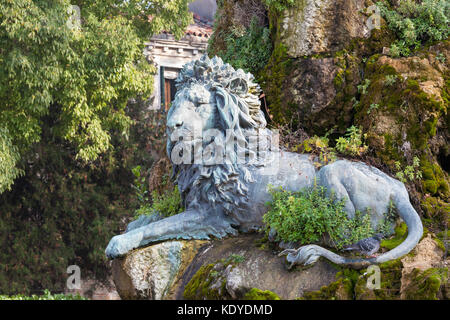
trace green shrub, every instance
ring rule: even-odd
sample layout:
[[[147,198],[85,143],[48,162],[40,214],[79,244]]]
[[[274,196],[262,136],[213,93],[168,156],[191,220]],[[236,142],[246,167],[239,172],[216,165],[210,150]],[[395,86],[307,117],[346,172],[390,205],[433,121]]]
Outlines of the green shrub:
[[[134,184],[132,186],[136,193],[137,199],[141,205],[143,205],[148,202],[148,188],[146,182],[146,176],[142,171],[142,167],[139,165],[133,168],[132,167],[132,172],[135,178],[134,180]]]
[[[132,216],[139,203],[131,186],[133,182],[132,168],[139,164],[147,168],[151,166],[154,158],[149,156],[148,145],[159,151],[158,141],[161,140],[160,147],[164,147],[166,140],[162,135],[165,131],[164,125],[155,128],[155,123],[162,122],[164,115],[160,115],[148,110],[147,105],[143,103],[129,104],[126,111],[134,121],[127,140],[119,130],[112,130],[111,143],[114,147],[96,161],[88,165],[84,165],[75,158],[76,151],[70,144],[54,135],[50,126],[58,117],[58,108],[52,109],[49,115],[41,120],[45,124],[40,141],[22,158],[20,167],[24,169],[24,175],[16,180],[10,191],[6,191],[0,195],[0,273],[0,293],[7,295],[24,294],[28,295],[48,289],[54,292],[64,292],[68,275],[66,271],[69,265],[75,264],[80,267],[82,279],[106,280],[110,275],[109,261],[103,252],[112,236],[121,233]]]
[[[336,149],[341,153],[345,155],[358,156],[366,152],[368,147],[363,143],[363,139],[366,136],[362,134],[362,130],[354,126],[350,126],[352,127],[348,128],[345,137],[339,137],[336,141]]]
[[[225,62],[229,63],[236,69],[240,68],[247,72],[257,75],[265,66],[267,64],[272,52],[272,43],[270,39],[270,32],[268,28],[259,25],[256,17],[253,17],[250,26],[247,30],[241,25],[231,27],[231,32],[225,36],[226,50],[218,52],[218,54]]]
[[[269,186],[269,191],[272,196],[272,202],[268,203],[269,207],[269,211],[264,215],[263,220],[267,227],[275,229],[277,233],[276,238],[277,241],[299,242],[302,244],[308,244],[316,242],[328,235],[336,248],[340,249],[345,245],[350,244],[372,235],[374,231],[371,225],[370,216],[357,211],[354,219],[349,219],[345,210],[345,200],[337,201],[333,193],[328,198],[325,187],[315,185],[314,187],[297,192],[286,191],[282,187],[276,188]]]
[[[164,217],[168,217],[183,212],[184,208],[181,201],[181,197],[177,186],[175,186],[173,190],[168,190],[160,196],[156,191],[152,192],[152,201],[153,201],[151,205],[147,203],[141,205],[136,211],[136,217],[143,215],[151,215],[157,213]]]
[[[450,2],[447,0],[425,0],[421,1],[409,0],[401,0],[397,8],[393,9],[384,1],[377,3],[382,15],[387,22],[388,26],[397,36],[398,40],[392,44],[390,52],[391,56],[407,56],[422,45],[433,41],[437,41],[447,39],[450,33],[449,25],[450,19]]]

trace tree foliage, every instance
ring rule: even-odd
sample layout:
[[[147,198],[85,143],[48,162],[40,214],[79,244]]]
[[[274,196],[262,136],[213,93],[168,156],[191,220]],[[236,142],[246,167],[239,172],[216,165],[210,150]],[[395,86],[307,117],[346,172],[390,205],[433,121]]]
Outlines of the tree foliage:
[[[272,43],[270,37],[270,32],[268,28],[263,26],[260,26],[256,17],[254,16],[248,29],[246,29],[242,26],[233,26],[230,33],[225,38],[226,50],[217,52],[218,55],[221,56],[224,61],[231,64],[236,69],[240,68],[257,76],[267,63],[270,57],[272,50]],[[209,52],[211,56],[211,48]]]
[[[57,119],[51,129],[55,136],[71,143],[76,149],[76,157],[85,162],[95,160],[111,146],[111,129],[118,130],[125,136],[131,122],[124,110],[129,98],[139,96],[147,97],[151,94],[153,67],[145,61],[142,53],[144,42],[154,33],[166,30],[180,37],[192,18],[188,12],[188,0],[114,1],[76,1],[72,4],[67,0],[5,0],[0,3],[0,192],[10,189],[13,182],[23,171],[18,162],[32,145],[40,141],[44,124],[42,119],[52,110]],[[68,22],[71,17],[68,9],[71,4],[81,7],[81,28],[72,28]]]
[[[155,128],[155,123],[163,119],[164,114],[157,114],[147,109],[146,104],[141,101],[127,104],[126,111],[133,121],[127,140],[118,129],[110,132],[113,147],[87,165],[75,158],[76,150],[72,144],[54,134],[52,127],[57,118],[52,108],[49,115],[43,118],[41,140],[33,145],[20,161],[24,163],[24,174],[17,179],[11,191],[7,191],[0,195],[0,277],[0,293],[9,295],[22,294],[41,294],[45,288],[55,292],[64,292],[68,275],[65,271],[69,265],[76,264],[81,268],[81,277],[83,281],[88,279],[105,280],[109,275],[108,262],[104,253],[105,248],[112,236],[121,232],[132,217],[135,210],[140,204],[132,188],[133,178],[132,169],[138,163],[149,169],[155,159],[151,154],[163,147],[166,140],[163,135],[155,135],[163,126]],[[161,143],[154,143],[155,136]]]

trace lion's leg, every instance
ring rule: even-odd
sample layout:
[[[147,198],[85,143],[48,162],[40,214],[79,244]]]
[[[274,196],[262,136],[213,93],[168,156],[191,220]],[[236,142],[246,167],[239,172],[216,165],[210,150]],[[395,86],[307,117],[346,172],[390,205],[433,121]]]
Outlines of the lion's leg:
[[[207,239],[211,236],[220,238],[228,234],[235,234],[236,230],[231,227],[231,223],[224,217],[217,214],[200,213],[194,210],[190,210],[140,227],[123,234],[115,236],[110,240],[105,252],[108,258],[112,259],[121,256],[134,249],[148,244],[154,242],[172,239]]]
[[[331,166],[326,166],[319,171],[318,176],[319,184],[323,186],[327,189],[328,197],[333,192],[335,196],[338,200],[345,199],[345,210],[349,218],[354,218],[356,211],[354,204],[352,202],[351,197],[346,187],[342,183],[340,177],[334,170],[330,170]]]

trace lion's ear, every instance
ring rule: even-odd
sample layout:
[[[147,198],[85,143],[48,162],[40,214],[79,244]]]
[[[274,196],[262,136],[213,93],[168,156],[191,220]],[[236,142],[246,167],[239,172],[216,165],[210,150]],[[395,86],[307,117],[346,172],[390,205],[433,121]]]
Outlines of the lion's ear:
[[[234,129],[237,123],[238,119],[238,113],[237,115],[238,109],[236,103],[231,95],[229,95],[222,87],[216,87],[216,93],[215,98],[217,107],[220,117],[220,121],[224,129]]]

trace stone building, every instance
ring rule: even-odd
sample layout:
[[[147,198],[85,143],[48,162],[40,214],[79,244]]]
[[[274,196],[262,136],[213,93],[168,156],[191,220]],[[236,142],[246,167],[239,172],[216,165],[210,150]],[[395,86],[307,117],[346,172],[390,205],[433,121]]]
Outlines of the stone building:
[[[209,39],[212,33],[212,27],[213,21],[207,18],[213,16],[215,9],[215,1],[207,0],[199,0],[191,4],[201,6],[204,2],[203,11],[206,5],[210,5],[209,15],[205,13],[206,17],[198,15],[195,11],[195,7],[192,9],[194,17],[194,23],[188,26],[184,36],[180,40],[176,40],[172,34],[168,33],[163,33],[152,37],[146,45],[144,53],[147,57],[147,59],[157,66],[157,72],[154,83],[154,94],[149,101],[149,108],[152,110],[162,110],[167,111],[175,95],[175,80],[179,72],[184,64],[191,61],[199,58],[206,52]]]

